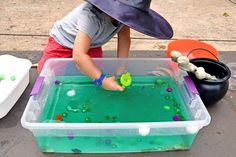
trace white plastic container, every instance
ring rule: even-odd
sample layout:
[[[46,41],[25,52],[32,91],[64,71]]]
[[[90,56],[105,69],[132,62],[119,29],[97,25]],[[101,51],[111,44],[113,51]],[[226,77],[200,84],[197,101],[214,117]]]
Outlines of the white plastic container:
[[[11,109],[22,94],[29,82],[29,70],[31,67],[31,63],[29,60],[25,59],[18,58],[10,55],[1,55],[0,58],[0,118],[3,118]]]
[[[83,75],[76,67],[76,65],[72,59],[51,59],[47,61],[37,81],[34,89],[21,119],[21,123],[24,128],[28,129],[32,132],[39,147],[42,152],[59,153],[113,153],[136,152],[162,151],[175,150],[183,150],[190,149],[195,139],[197,134],[202,127],[207,126],[210,122],[211,118],[202,101],[195,87],[185,72],[178,70],[177,66],[169,59],[149,59],[139,58],[120,59],[109,58],[105,59],[94,59],[95,63],[104,73],[112,75],[118,69],[125,67],[132,75],[148,75],[152,74],[159,75],[168,75],[174,78],[175,80],[181,96],[191,117],[191,120],[187,121],[154,122],[112,123],[75,123],[39,122],[39,117],[45,106],[50,86],[54,83],[53,80],[56,76],[74,76]],[[149,141],[149,143],[144,143],[150,139],[148,138],[157,139],[154,141]],[[181,142],[180,143],[175,140],[181,138]],[[167,141],[168,143],[168,147],[165,146]]]

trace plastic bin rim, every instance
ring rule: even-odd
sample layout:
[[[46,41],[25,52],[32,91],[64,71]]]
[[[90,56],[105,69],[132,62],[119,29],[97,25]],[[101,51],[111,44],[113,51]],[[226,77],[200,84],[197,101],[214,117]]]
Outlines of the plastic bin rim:
[[[105,58],[91,58],[94,60],[99,60],[97,61],[102,60],[106,61],[113,60],[111,61],[118,60],[130,60],[128,61],[133,60],[144,60],[151,61],[160,60],[171,61],[171,58],[161,57],[163,58],[150,58],[152,57],[148,58],[136,58],[132,57],[126,58],[118,58],[112,57],[109,57]],[[55,61],[53,60],[57,61],[61,60],[68,61],[73,61],[73,58],[51,58],[47,60],[47,62],[51,61]]]
[[[210,124],[211,118],[207,110],[203,104],[201,104],[201,105],[206,116],[204,119],[200,120],[181,121],[165,122],[139,122],[133,123],[135,122],[129,123],[46,123],[30,122],[26,120],[27,113],[30,107],[31,106],[27,104],[27,105],[21,118],[21,123],[23,127],[30,130],[35,129],[55,129],[64,130],[69,128],[72,129],[137,129],[145,127],[148,128],[176,128],[180,127],[197,126],[199,129]],[[28,103],[33,99],[31,96]],[[198,99],[200,99],[199,97],[198,95]]]
[[[105,58],[92,58],[92,60],[97,61],[172,61],[171,58],[164,58],[166,57],[158,58],[136,58],[132,57],[126,58],[118,58],[112,57],[109,57]],[[44,76],[45,75],[44,72],[44,68],[48,67],[48,64],[50,64],[50,62],[57,61],[73,61],[73,58],[51,58],[46,61],[41,73],[40,72],[40,76]]]
[[[59,130],[76,129],[82,129],[80,130],[89,129],[130,129],[149,128],[159,129],[162,128],[176,128],[183,127],[196,126],[200,129],[205,126],[209,125],[211,119],[209,116],[207,119],[196,121],[188,121],[168,122],[151,122],[131,123],[85,123],[87,124],[83,123],[34,123],[26,122],[23,117],[21,120],[21,122],[23,127],[30,130],[35,129],[55,129]]]

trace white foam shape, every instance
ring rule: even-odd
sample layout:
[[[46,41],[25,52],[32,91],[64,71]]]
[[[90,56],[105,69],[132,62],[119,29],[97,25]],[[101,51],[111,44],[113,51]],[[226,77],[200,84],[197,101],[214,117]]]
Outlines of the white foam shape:
[[[147,136],[150,132],[150,128],[146,127],[141,127],[143,128],[139,128],[139,134],[142,136]]]
[[[76,95],[76,91],[74,90],[70,90],[67,92],[67,96],[72,97]]]

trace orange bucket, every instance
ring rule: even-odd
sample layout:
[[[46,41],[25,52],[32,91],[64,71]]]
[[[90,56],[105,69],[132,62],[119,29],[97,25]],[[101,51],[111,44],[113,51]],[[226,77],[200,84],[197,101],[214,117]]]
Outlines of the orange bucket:
[[[171,58],[170,54],[173,50],[181,52],[182,55],[188,56],[189,59],[198,58],[207,58],[215,60],[218,60],[218,52],[215,48],[208,44],[207,43],[196,40],[186,39],[183,39],[179,40],[173,41],[168,44],[167,53],[167,57]]]

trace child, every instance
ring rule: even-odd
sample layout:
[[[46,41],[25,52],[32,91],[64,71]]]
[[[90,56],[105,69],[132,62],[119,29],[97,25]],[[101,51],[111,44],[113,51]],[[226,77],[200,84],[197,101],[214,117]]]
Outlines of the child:
[[[65,58],[72,57],[81,70],[93,80],[95,85],[100,86],[108,90],[117,90],[122,91],[123,89],[115,80],[115,76],[107,77],[97,67],[92,60],[91,57],[102,57],[102,51],[101,46],[107,42],[116,34],[118,35],[117,57],[128,57],[130,46],[130,28],[150,36],[163,39],[169,39],[174,35],[171,27],[167,21],[157,13],[150,9],[151,0],[88,0],[76,8],[61,20],[55,23],[51,31],[47,46],[39,63],[38,70],[40,73],[46,60],[50,58]]]

